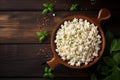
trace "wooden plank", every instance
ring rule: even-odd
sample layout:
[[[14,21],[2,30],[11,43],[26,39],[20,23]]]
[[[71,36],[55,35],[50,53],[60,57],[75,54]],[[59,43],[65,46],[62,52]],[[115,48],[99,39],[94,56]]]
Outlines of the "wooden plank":
[[[48,57],[48,56],[45,55],[50,55],[49,57],[49,59],[52,54],[51,53],[50,46],[48,45],[28,45],[22,44],[24,45],[19,44],[21,45],[0,45],[0,66],[1,64],[0,69],[0,76],[4,76],[2,77],[7,76],[41,76],[43,71],[43,67],[45,66],[42,66],[42,63],[46,61]]]
[[[0,80],[17,80],[15,79],[20,80],[49,80],[46,78],[0,78]],[[73,80],[73,78],[56,78],[53,80]],[[74,78],[74,80],[90,80],[90,78]]]
[[[97,10],[101,8],[105,7],[111,10],[116,10],[120,9],[119,3],[118,1],[114,1],[110,0],[112,1],[104,0],[65,0],[67,1],[61,0],[0,0],[0,10],[42,10],[43,8],[42,4],[45,3],[54,3],[55,5],[55,10],[69,10],[70,6],[75,3],[76,3],[80,4],[79,8],[78,6],[79,10]]]
[[[43,27],[43,28],[48,30],[51,33],[54,28],[58,22],[59,23],[62,19],[62,18],[66,18],[64,17],[74,14],[79,14],[80,12],[69,12],[59,11],[61,12],[56,12],[56,17],[54,17],[50,14],[46,15],[42,15],[41,12],[1,12],[0,27],[0,34],[3,34],[1,35],[0,36],[0,43],[38,43],[38,38],[35,33],[37,31],[39,31],[39,27]],[[46,42],[47,43],[51,42],[50,41],[50,36]],[[94,13],[96,12],[93,12],[89,13],[89,15],[92,14],[93,17],[93,13],[96,14]],[[48,20],[49,21],[45,21],[44,18],[47,18]],[[86,13],[87,15],[87,12],[81,12],[82,15],[82,13]]]
[[[98,11],[83,11],[75,12],[63,11],[59,11],[55,12],[56,16],[54,18],[50,13],[46,15],[42,15],[41,12],[21,12],[17,11],[13,12],[9,11],[10,12],[0,12],[0,43],[30,43],[36,43],[40,42],[38,40],[38,36],[36,35],[36,31],[37,31],[41,30],[38,28],[42,27],[42,28],[47,30],[51,35],[51,33],[55,27],[57,23],[58,23],[64,18],[70,15],[76,14],[80,15],[83,14],[90,17],[97,17]],[[102,27],[108,29],[109,29],[116,33],[119,37],[120,35],[120,26],[119,28],[120,15],[119,17],[120,12],[111,11],[112,13],[112,15],[110,19],[106,21],[102,21],[101,24]],[[50,43],[50,36],[51,36],[50,34],[44,42],[45,43]]]
[[[43,75],[45,65],[46,66],[48,65],[44,64],[46,61],[51,59],[53,55],[50,48],[50,44],[27,44],[29,45],[23,44],[14,44],[10,45],[0,45],[0,77],[42,77]],[[77,70],[79,69],[70,69],[62,65],[58,65],[53,72],[55,74],[56,78],[63,77],[89,77],[94,70],[93,71],[94,67],[94,66],[91,67],[87,69]]]

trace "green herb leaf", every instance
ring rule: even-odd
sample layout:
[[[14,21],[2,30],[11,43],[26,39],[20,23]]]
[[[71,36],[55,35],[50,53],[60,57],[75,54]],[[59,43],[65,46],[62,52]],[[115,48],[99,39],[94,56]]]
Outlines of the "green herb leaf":
[[[112,42],[114,38],[114,36],[112,32],[111,31],[107,31],[106,36],[105,34],[106,38],[106,46],[107,50],[110,50],[110,47]]]
[[[102,80],[112,80],[111,77],[112,76],[107,76]]]
[[[74,7],[77,8],[78,4],[75,4]]]
[[[118,70],[117,69],[115,66],[111,76],[111,80],[120,80],[120,71]]]
[[[37,33],[36,31],[37,36],[41,36],[42,34],[42,33],[37,31]]]
[[[54,78],[54,75],[52,73],[48,73],[49,77],[50,78]]]
[[[70,11],[73,11],[74,9],[74,7],[72,7],[71,6]]]
[[[120,62],[120,52],[116,53],[113,57],[114,60],[119,66]]]
[[[53,12],[53,8],[49,7],[48,6],[48,10],[51,12]]]
[[[78,5],[79,4],[72,4],[71,8],[70,6],[70,11],[73,11],[77,9]]]
[[[49,77],[48,73],[44,73],[43,77],[48,78]]]
[[[120,71],[120,67],[119,66],[116,68],[119,72]]]
[[[49,7],[53,8],[54,6],[53,2],[52,4],[51,2],[48,7]]]
[[[49,69],[47,68],[49,67],[45,67],[44,70],[45,73],[47,73]]]
[[[99,64],[97,68],[97,71],[102,75],[107,75],[113,70],[109,69],[109,67],[102,64]]]
[[[43,5],[44,7],[48,7],[50,5],[48,3],[44,3]]]
[[[50,74],[52,70],[50,67],[48,71]]]
[[[106,76],[111,72],[113,71],[107,67],[109,66],[104,66],[103,69],[104,71],[101,72],[101,75],[106,75]]]
[[[44,36],[48,36],[48,32],[46,31],[43,32]]]
[[[45,37],[43,34],[39,39],[40,43],[42,43]]]
[[[46,8],[43,9],[42,14],[47,14],[49,12],[53,12],[54,3],[53,5],[53,3],[47,4],[49,3],[45,3],[42,5]]]
[[[113,39],[113,42],[112,40],[111,46],[110,53],[112,53],[112,51],[116,51],[120,50],[120,39]]]
[[[112,58],[107,56],[108,57],[104,57],[103,59],[107,66],[114,67],[115,66],[114,61]]]
[[[39,37],[39,41],[40,43],[44,41],[42,40],[44,40],[47,35],[48,37],[48,33],[45,29],[43,32],[36,32],[36,33]]]
[[[46,8],[42,11],[42,14],[47,14],[49,10]]]
[[[92,73],[91,78],[90,80],[97,80],[97,78],[94,73],[93,75]]]

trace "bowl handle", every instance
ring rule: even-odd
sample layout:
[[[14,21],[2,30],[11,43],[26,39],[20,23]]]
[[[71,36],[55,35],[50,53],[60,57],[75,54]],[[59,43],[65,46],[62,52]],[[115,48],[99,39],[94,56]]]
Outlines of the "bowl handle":
[[[59,58],[57,58],[54,56],[51,60],[47,61],[47,64],[51,67],[49,68],[54,69],[60,62]]]
[[[103,8],[99,11],[98,15],[98,19],[97,17],[98,21],[105,20],[109,18],[110,18],[111,14],[109,10],[105,8]]]

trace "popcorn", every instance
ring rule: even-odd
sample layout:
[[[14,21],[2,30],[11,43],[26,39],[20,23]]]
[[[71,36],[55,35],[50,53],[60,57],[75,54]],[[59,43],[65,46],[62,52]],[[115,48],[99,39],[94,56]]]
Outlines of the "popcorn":
[[[78,62],[77,61],[76,66],[80,66],[81,64],[82,63]]]
[[[68,61],[68,64],[72,66],[81,66],[81,64],[83,64],[88,65],[91,60],[92,62],[94,58],[100,55],[98,53],[100,49],[100,44],[102,43],[101,36],[98,31],[97,26],[94,25],[96,24],[91,23],[86,20],[74,18],[72,21],[64,21],[64,22],[58,30],[56,34],[56,38],[54,42],[55,44],[56,42],[56,51],[63,61]]]

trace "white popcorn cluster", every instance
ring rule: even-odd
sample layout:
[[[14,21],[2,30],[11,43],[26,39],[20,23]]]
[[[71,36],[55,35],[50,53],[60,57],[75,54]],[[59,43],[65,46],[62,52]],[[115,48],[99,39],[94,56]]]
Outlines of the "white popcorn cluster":
[[[64,21],[64,25],[63,23],[60,28],[57,32],[56,34],[56,38],[54,42],[56,43],[56,51],[63,61],[67,60],[69,65],[74,66],[81,66],[79,65],[83,64],[87,65],[90,61],[93,61],[93,57],[94,58],[98,56],[98,53],[100,49],[100,45],[102,41],[101,40],[101,36],[99,34],[99,30],[98,32],[97,26],[95,26],[92,22],[92,24],[86,20],[81,19],[77,19],[75,18],[71,21]]]

